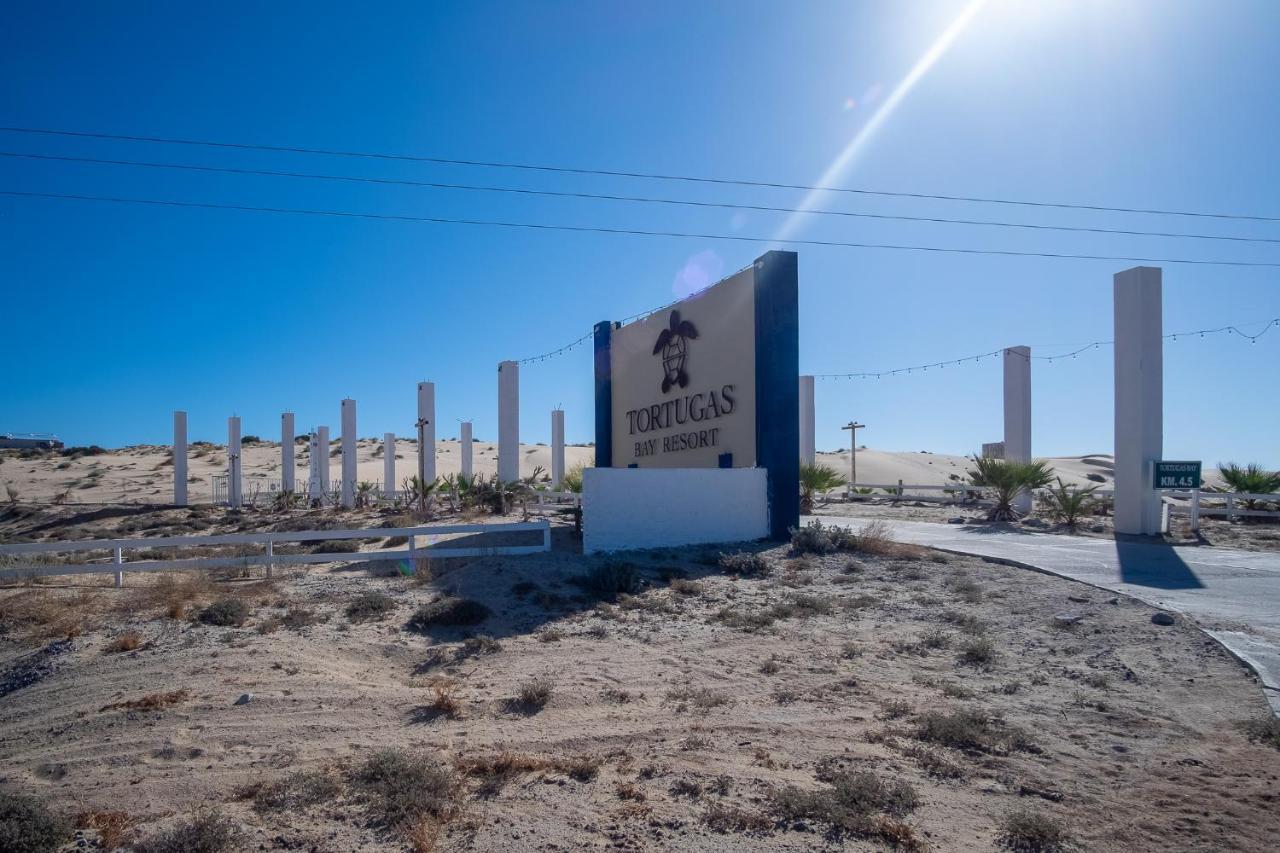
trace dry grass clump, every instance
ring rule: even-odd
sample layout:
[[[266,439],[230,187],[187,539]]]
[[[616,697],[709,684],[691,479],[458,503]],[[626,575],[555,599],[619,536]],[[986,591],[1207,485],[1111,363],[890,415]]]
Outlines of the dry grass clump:
[[[361,593],[349,602],[344,612],[347,619],[352,622],[358,622],[377,621],[383,619],[396,608],[395,600],[384,593],[373,591],[367,591]]]
[[[908,744],[901,749],[903,754],[915,760],[924,771],[931,777],[941,779],[964,779],[966,774],[963,768],[949,759],[939,751],[913,744]]]
[[[1005,847],[1018,853],[1054,853],[1068,849],[1072,844],[1071,835],[1059,821],[1043,812],[1022,808],[1010,811],[1001,819],[999,841]]]
[[[407,622],[408,629],[427,634],[434,627],[468,626],[478,624],[486,620],[492,613],[488,607],[475,600],[449,596],[421,606],[415,612]]]
[[[376,822],[387,828],[409,833],[426,818],[445,821],[453,814],[458,785],[451,771],[428,755],[390,748],[375,752],[352,772],[351,781]]]
[[[303,808],[332,800],[342,792],[342,785],[340,779],[318,770],[297,772],[278,780],[256,787],[253,793],[254,808],[261,811],[279,811]]]
[[[173,619],[183,619],[190,605],[204,599],[212,597],[217,591],[216,586],[208,576],[202,573],[162,574],[152,584],[139,588],[131,595],[129,605],[131,610],[143,610],[162,609],[167,617]]]
[[[670,587],[672,591],[679,595],[690,596],[701,596],[705,590],[703,583],[676,577],[670,580]]]
[[[773,822],[768,816],[758,812],[750,812],[732,805],[717,801],[709,804],[701,816],[702,822],[711,830],[720,833],[761,834],[769,831],[773,826]]]
[[[100,847],[105,850],[114,850],[125,845],[132,834],[134,819],[125,811],[86,811],[76,816],[75,825],[80,828],[98,832]],[[0,849],[7,849],[0,842]]]
[[[509,708],[525,713],[534,713],[543,709],[548,703],[554,692],[555,681],[549,676],[538,676],[526,681],[519,686],[516,696],[508,702]]]
[[[104,647],[104,653],[120,653],[134,651],[142,647],[145,641],[143,635],[135,630],[127,630],[116,637]]]
[[[493,754],[455,759],[455,766],[462,775],[481,780],[477,793],[485,797],[494,796],[512,781],[523,774],[548,771],[560,772],[579,782],[589,782],[597,777],[601,763],[599,758],[587,755],[556,758],[504,750]]]
[[[242,626],[249,616],[250,608],[245,601],[237,597],[227,597],[212,603],[201,610],[198,616],[200,622],[209,625],[224,627],[237,627]]]
[[[770,565],[767,559],[758,553],[739,552],[731,554],[720,554],[718,560],[718,566],[724,573],[744,577],[763,577],[769,574]]]
[[[102,707],[99,712],[115,710],[125,710],[156,711],[168,708],[185,701],[190,697],[190,693],[186,688],[172,691],[148,694],[136,699],[109,704]]]
[[[134,848],[138,853],[228,853],[244,849],[245,836],[236,822],[215,810],[201,812],[189,819],[180,822],[169,830],[152,835]]]
[[[28,641],[78,637],[91,627],[94,617],[102,610],[103,602],[95,590],[81,589],[66,596],[51,590],[24,590],[0,599],[0,634],[9,634]]]
[[[502,650],[502,644],[491,635],[480,634],[463,640],[463,652],[468,656],[496,654]]]
[[[71,834],[71,827],[64,819],[51,811],[37,799],[16,793],[0,792],[0,850],[28,853],[52,853],[68,841]]]
[[[668,690],[663,700],[681,706],[678,710],[686,706],[692,706],[701,710],[707,710],[732,704],[733,700],[728,694],[705,687],[696,688],[687,685]]]
[[[451,719],[459,719],[462,714],[462,703],[457,694],[457,687],[452,681],[438,680],[432,684],[433,698],[427,707],[435,714],[445,716]]]
[[[726,607],[718,611],[714,618],[729,627],[752,632],[766,629],[773,625],[775,618],[770,611],[749,611],[738,608]]]
[[[791,785],[778,790],[773,795],[773,809],[783,821],[816,820],[828,824],[834,832],[867,838],[879,838],[909,849],[920,846],[909,826],[897,820],[915,809],[920,801],[914,789],[908,782],[900,780],[885,782],[869,771],[838,771],[827,776],[828,787],[817,791],[808,791]]]

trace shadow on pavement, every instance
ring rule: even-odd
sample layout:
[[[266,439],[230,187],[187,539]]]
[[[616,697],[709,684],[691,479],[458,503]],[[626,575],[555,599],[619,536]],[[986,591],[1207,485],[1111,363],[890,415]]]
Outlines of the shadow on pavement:
[[[1117,536],[1116,549],[1120,567],[1120,580],[1124,583],[1162,589],[1188,589],[1205,588],[1203,584],[1191,569],[1178,555],[1172,546],[1157,542],[1123,539]]]

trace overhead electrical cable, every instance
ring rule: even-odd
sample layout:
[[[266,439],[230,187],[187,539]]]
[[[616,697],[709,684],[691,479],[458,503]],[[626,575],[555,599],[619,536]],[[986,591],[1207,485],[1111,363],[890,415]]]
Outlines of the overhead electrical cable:
[[[782,244],[972,255],[1108,261],[1151,264],[1174,264],[1260,268],[1280,268],[1280,262],[1133,256],[1010,250],[791,238],[782,240],[759,236],[576,225],[461,218],[423,216],[302,208],[256,206],[83,194],[8,190],[0,190],[0,195],[15,197],[86,201],[164,207],[315,216],[320,217],[462,225],[552,231],[716,240],[770,244]]]
[[[0,156],[35,160],[175,170],[208,173],[318,180],[550,197],[685,206],[707,208],[846,217],[878,220],[1115,235],[1280,244],[1280,238],[1134,230],[1083,226],[1069,226],[990,220],[978,220],[819,209],[802,209],[790,207],[643,196],[547,190],[512,187],[302,172],[188,164],[1,151]]]
[[[1280,216],[1097,205],[1008,198],[881,190],[861,188],[810,185],[758,180],[722,178],[654,172],[615,170],[391,153],[295,146],[245,143],[174,137],[118,134],[45,128],[0,126],[0,132],[134,142],[299,154],[348,157],[475,167],[511,169],[545,172],[777,189],[831,192],[874,196],[1020,206],[1098,212],[1177,216],[1280,223]]]

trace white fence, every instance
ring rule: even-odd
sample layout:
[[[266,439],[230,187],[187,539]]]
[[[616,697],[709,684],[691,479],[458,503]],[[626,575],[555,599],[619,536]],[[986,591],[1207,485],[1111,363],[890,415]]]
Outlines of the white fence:
[[[180,537],[162,537],[30,543],[0,546],[0,556],[10,556],[67,552],[106,551],[112,554],[110,562],[44,563],[2,567],[0,578],[109,573],[114,573],[117,588],[122,585],[124,572],[226,569],[265,566],[271,578],[273,566],[338,562],[365,562],[421,558],[441,558],[529,554],[550,551],[550,523],[544,519],[533,522],[449,525],[345,530],[319,530]],[[372,551],[332,552],[300,554],[275,554],[277,543],[392,537],[407,537],[406,546]],[[129,551],[208,546],[238,546],[263,546],[263,553],[234,556],[125,561],[124,554]],[[540,532],[540,544],[518,545],[448,547],[449,540],[439,538],[465,534],[505,534]]]

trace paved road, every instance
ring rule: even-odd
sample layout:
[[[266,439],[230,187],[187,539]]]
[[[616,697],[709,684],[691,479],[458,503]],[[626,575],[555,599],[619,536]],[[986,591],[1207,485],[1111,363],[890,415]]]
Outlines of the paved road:
[[[1054,534],[1031,533],[985,527],[881,519],[891,526],[898,540],[955,552],[1004,559],[1128,595],[1160,608],[1183,613],[1258,672],[1273,710],[1280,717],[1280,553],[1242,551],[1203,546],[1176,546]],[[822,516],[823,524],[840,523],[844,519]],[[850,518],[849,525],[856,527],[871,519]]]

